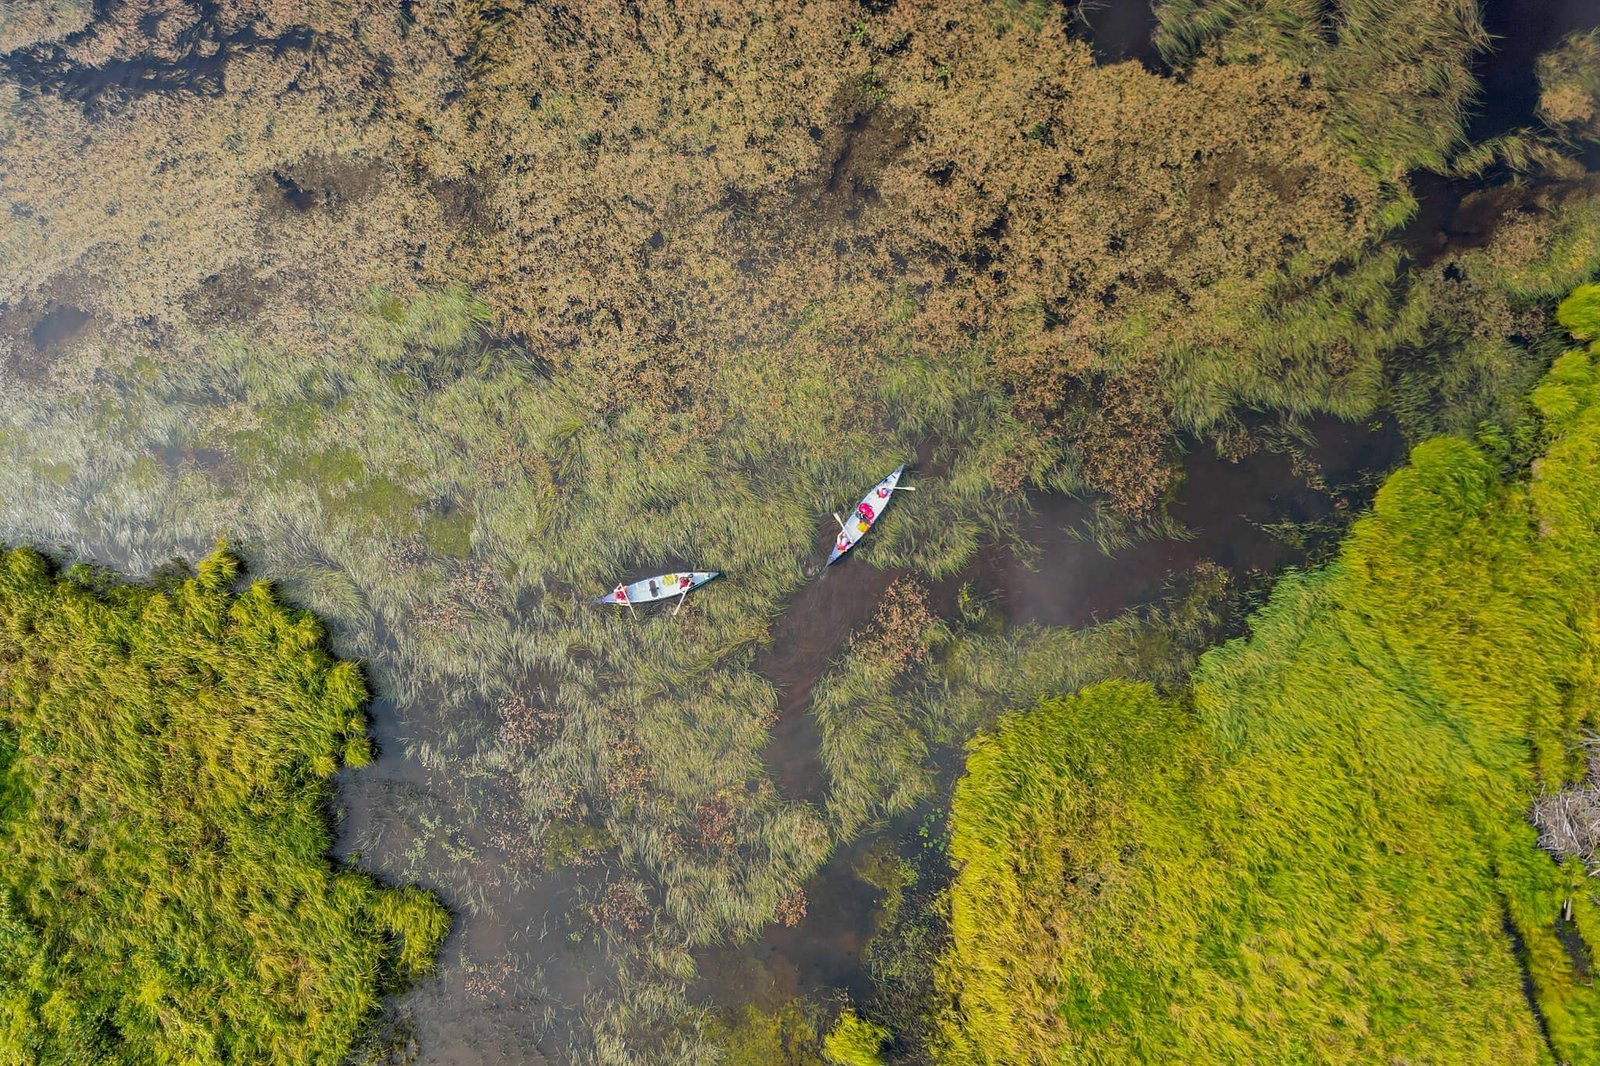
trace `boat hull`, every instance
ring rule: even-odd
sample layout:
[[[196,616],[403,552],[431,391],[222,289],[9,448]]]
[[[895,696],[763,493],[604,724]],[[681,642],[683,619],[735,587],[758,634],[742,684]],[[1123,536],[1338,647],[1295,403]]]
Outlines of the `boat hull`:
[[[902,464],[876,485],[863,498],[835,539],[828,560],[828,565],[832,565],[851,551],[874,525],[886,510],[905,468]]]
[[[626,598],[619,598],[615,592],[590,600],[593,605],[612,605],[619,606],[636,605],[672,599],[701,586],[719,576],[721,572],[697,572],[692,571],[663,574],[639,580],[626,586]]]

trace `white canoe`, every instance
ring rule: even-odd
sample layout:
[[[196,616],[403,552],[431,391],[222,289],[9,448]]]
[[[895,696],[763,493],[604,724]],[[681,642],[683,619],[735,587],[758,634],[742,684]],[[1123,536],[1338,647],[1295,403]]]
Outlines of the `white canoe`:
[[[620,585],[610,593],[590,601],[595,605],[610,604],[621,606],[653,602],[677,597],[706,583],[718,576],[720,572],[691,572],[660,574],[624,586]]]
[[[828,565],[832,565],[850,551],[882,515],[889,503],[905,468],[902,464],[869,491],[838,533],[828,559]]]

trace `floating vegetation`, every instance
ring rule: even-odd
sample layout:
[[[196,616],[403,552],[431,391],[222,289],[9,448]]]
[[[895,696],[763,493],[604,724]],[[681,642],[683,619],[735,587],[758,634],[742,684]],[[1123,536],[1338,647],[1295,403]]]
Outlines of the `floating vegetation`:
[[[1600,264],[1595,200],[1563,161],[1517,148],[1550,181],[1503,191],[1472,249],[1393,238],[1418,211],[1415,168],[1488,166],[1513,148],[1465,144],[1473,57],[1485,42],[1474,5],[1456,0],[1167,0],[1158,6],[1168,72],[1100,61],[1078,34],[1084,7],[1024,0],[777,4],[602,0],[577,19],[558,5],[26,0],[0,12],[0,41],[37,45],[0,56],[0,494],[5,536],[142,575],[225,537],[290,601],[326,617],[335,649],[368,662],[381,759],[340,781],[338,853],[439,892],[469,929],[384,1028],[427,1060],[489,1053],[610,1063],[706,1059],[729,1016],[698,1003],[696,951],[826,919],[815,881],[840,849],[942,800],[957,747],[1010,701],[1132,675],[1174,690],[1227,609],[1205,595],[1070,634],[950,616],[947,582],[964,580],[1040,492],[1092,497],[1088,535],[1107,548],[1169,534],[1186,452],[1248,453],[1286,419],[1395,413],[1412,439],[1494,425],[1505,465],[1530,452],[1526,393],[1552,357],[1545,308]],[[803,685],[786,687],[759,667],[825,559],[830,511],[914,456],[916,507],[891,507],[834,576],[896,589],[881,617],[841,616]],[[616,583],[693,566],[725,572],[678,613],[587,610],[581,601]],[[1550,105],[1582,126],[1572,85]],[[770,1020],[745,1019],[757,1048]]]

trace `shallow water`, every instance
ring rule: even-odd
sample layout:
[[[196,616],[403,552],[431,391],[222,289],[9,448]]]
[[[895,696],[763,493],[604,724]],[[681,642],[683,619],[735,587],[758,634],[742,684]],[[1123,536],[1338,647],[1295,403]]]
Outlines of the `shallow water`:
[[[1008,625],[1083,626],[1160,599],[1174,576],[1202,561],[1213,561],[1246,582],[1305,561],[1318,538],[1296,545],[1271,532],[1274,523],[1326,524],[1322,542],[1336,537],[1334,519],[1364,509],[1381,474],[1403,462],[1406,443],[1393,423],[1359,424],[1322,417],[1308,427],[1316,443],[1303,451],[1308,463],[1298,466],[1286,454],[1262,450],[1234,462],[1199,448],[1185,458],[1183,484],[1170,511],[1193,536],[1141,543],[1106,555],[1084,534],[1090,507],[1079,499],[1036,495],[1009,543],[989,545],[957,577],[936,584],[931,600],[943,614],[952,614],[956,591],[965,583],[1000,610]],[[879,890],[856,876],[855,865],[875,842],[888,839],[905,856],[921,847],[914,830],[929,811],[922,809],[840,849],[805,887],[810,910],[795,928],[770,923],[756,941],[702,953],[703,991],[719,1002],[770,1007],[794,995],[819,996],[842,989],[858,1001],[872,989],[860,955],[872,933]],[[884,589],[905,572],[873,569],[849,558],[801,591],[787,606],[756,666],[780,691],[780,713],[765,758],[785,795],[816,802],[828,787],[818,749],[821,733],[808,705],[811,692],[844,649],[851,632],[868,622]]]
[[[336,854],[393,879],[405,876],[410,848],[467,810],[481,814],[454,840],[464,877],[483,888],[481,902],[450,898],[458,917],[437,975],[401,1002],[414,1015],[424,1063],[524,1062],[564,1058],[562,1023],[610,978],[604,947],[567,917],[605,869],[538,871],[527,855],[506,850],[492,831],[497,804],[516,807],[515,783],[467,780],[451,764],[426,764],[406,750],[418,730],[445,736],[459,720],[493,721],[495,710],[478,702],[441,695],[403,720],[393,700],[379,699],[371,709],[379,756],[370,767],[341,776]],[[1145,543],[1106,556],[1081,534],[1088,509],[1081,501],[1039,496],[1015,530],[1017,546],[989,545],[960,576],[934,586],[933,605],[948,613],[963,582],[996,605],[1009,624],[1085,625],[1159,598],[1171,574],[1208,558],[1240,575],[1269,574],[1306,557],[1266,528],[1276,522],[1319,523],[1363,506],[1372,474],[1395,466],[1404,451],[1397,431],[1320,420],[1312,428],[1319,444],[1310,450],[1328,485],[1313,484],[1285,455],[1261,452],[1233,464],[1201,449],[1190,454],[1172,515],[1192,529],[1193,538]],[[869,994],[860,954],[871,932],[878,891],[855,876],[855,865],[876,839],[894,840],[904,853],[916,850],[919,812],[843,847],[808,884],[809,915],[793,928],[772,925],[750,944],[703,953],[707,978],[698,990],[724,1004],[751,1001],[771,1005],[795,995]],[[901,571],[879,571],[856,557],[808,582],[786,606],[754,666],[779,690],[778,712],[765,761],[779,789],[790,798],[815,802],[827,787],[810,693]],[[1537,95],[1529,96],[1532,57],[1572,28],[1600,23],[1600,4],[1589,0],[1490,0],[1490,26],[1512,38],[1484,63],[1485,107],[1473,132],[1479,136],[1528,123]],[[4,59],[9,77],[33,88],[89,102],[145,91],[209,91],[234,47],[302,47],[301,40],[259,41],[237,37],[212,56],[173,64],[113,63],[101,68],[73,67],[52,49]],[[1141,0],[1083,5],[1084,36],[1102,59],[1153,62],[1151,8]],[[1457,247],[1483,238],[1506,203],[1464,205],[1452,182],[1420,183],[1427,240]],[[63,305],[42,317],[30,337],[41,355],[72,342],[90,323],[76,308]],[[175,448],[161,456],[169,467],[213,468],[219,456]],[[846,176],[854,196],[867,186],[847,172],[867,165],[843,149],[829,191]],[[137,572],[144,567],[108,543],[93,552],[101,560]],[[832,535],[832,519],[822,516],[816,531],[820,554]],[[380,635],[372,656],[392,660],[396,652]],[[284,193],[291,203],[310,194],[296,185]],[[673,569],[672,562],[634,574]]]
[[[74,306],[64,305],[52,309],[41,317],[30,333],[30,339],[35,349],[42,354],[71,343],[87,326],[91,317],[88,313]]]

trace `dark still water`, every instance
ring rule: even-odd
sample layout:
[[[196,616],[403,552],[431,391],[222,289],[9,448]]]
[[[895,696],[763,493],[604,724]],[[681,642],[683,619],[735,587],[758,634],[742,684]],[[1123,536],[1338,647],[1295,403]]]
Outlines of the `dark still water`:
[[[1483,23],[1493,38],[1492,49],[1481,57],[1476,71],[1481,87],[1481,104],[1468,130],[1469,139],[1478,141],[1536,124],[1539,89],[1535,62],[1539,54],[1558,46],[1568,34],[1600,27],[1600,3],[1595,0],[1482,0]]]
[[[1126,609],[1158,600],[1173,574],[1210,560],[1246,580],[1306,561],[1311,550],[1333,540],[1342,518],[1364,507],[1378,478],[1405,458],[1405,441],[1393,423],[1354,424],[1323,417],[1310,425],[1315,442],[1298,460],[1284,453],[1260,451],[1233,463],[1202,447],[1186,456],[1183,484],[1169,513],[1190,532],[1189,538],[1148,541],[1105,556],[1082,532],[1088,509],[1081,501],[1059,497],[1035,498],[1034,511],[1017,532],[1025,547],[1021,552],[994,551],[979,560],[980,578],[990,586],[1008,622],[1072,627],[1108,620]]]

